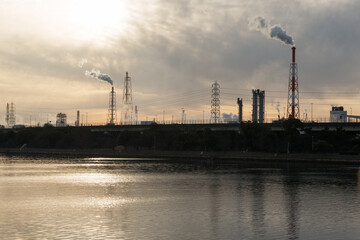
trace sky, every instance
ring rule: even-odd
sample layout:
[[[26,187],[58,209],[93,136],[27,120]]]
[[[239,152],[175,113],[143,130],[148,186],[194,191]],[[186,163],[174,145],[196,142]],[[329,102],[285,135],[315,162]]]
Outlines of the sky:
[[[0,0],[0,124],[5,124],[6,103],[13,101],[16,105],[17,124],[33,125],[38,122],[54,121],[58,112],[66,113],[70,124],[74,124],[77,109],[81,114],[81,121],[90,124],[105,124],[107,115],[111,86],[109,82],[97,79],[86,73],[94,70],[110,76],[113,81],[117,97],[117,121],[121,120],[123,89],[125,73],[129,72],[132,83],[133,104],[138,108],[139,120],[161,120],[181,119],[183,108],[187,119],[206,120],[210,118],[211,102],[211,86],[216,80],[220,85],[221,114],[237,114],[236,98],[244,98],[244,120],[249,120],[251,111],[251,89],[260,89],[266,91],[266,122],[284,115],[286,107],[291,47],[275,39],[271,39],[249,27],[249,20],[261,15],[269,24],[280,26],[295,40],[299,75],[300,107],[301,117],[321,121],[328,119],[332,105],[344,106],[345,110],[354,115],[360,115],[360,89],[358,85],[360,77],[360,0],[226,0],[80,0]]]

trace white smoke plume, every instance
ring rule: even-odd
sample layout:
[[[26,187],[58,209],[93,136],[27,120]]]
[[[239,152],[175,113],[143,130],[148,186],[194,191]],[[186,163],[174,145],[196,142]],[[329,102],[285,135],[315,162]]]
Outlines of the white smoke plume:
[[[78,66],[81,68],[87,63],[87,59],[85,58],[83,58],[79,61]]]
[[[280,102],[277,102],[276,109],[279,116],[280,116],[280,111],[279,106],[280,108]]]
[[[110,76],[110,75],[102,73],[98,70],[94,70],[94,69],[90,71],[85,71],[85,75],[93,78],[105,81],[111,84],[112,85],[113,85],[113,81]]]
[[[249,22],[249,26],[250,30],[254,30],[259,31],[263,34],[269,38],[277,39],[278,40],[285,44],[290,45],[295,45],[295,43],[292,37],[288,35],[284,29],[281,26],[277,25],[272,25],[272,26],[268,24],[267,20],[260,16],[248,20],[250,21]]]

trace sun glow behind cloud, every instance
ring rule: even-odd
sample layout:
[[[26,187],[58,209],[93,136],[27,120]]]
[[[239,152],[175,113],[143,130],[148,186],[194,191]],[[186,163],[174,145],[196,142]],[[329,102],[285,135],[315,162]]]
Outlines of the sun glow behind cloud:
[[[208,119],[210,111],[211,84],[216,80],[221,84],[221,113],[237,113],[236,97],[244,99],[244,114],[246,119],[251,119],[251,88],[266,89],[267,119],[277,118],[278,113],[276,108],[279,101],[282,117],[287,98],[288,65],[290,60],[290,49],[260,36],[248,29],[248,17],[262,15],[272,23],[279,23],[297,38],[301,111],[310,112],[310,103],[314,103],[314,116],[327,116],[332,104],[341,104],[355,113],[360,112],[360,107],[357,103],[358,95],[353,94],[345,100],[336,95],[336,91],[352,92],[360,75],[359,69],[352,66],[359,61],[359,49],[356,44],[360,35],[358,29],[360,3],[353,0],[322,0],[318,2],[309,0],[291,2],[283,0],[229,0],[225,2],[220,0],[206,1],[182,0],[102,0],[0,0],[0,81],[2,101],[0,105],[0,124],[4,122],[4,103],[12,101],[16,103],[18,115],[22,115],[26,124],[37,115],[43,115],[42,119],[54,119],[59,111],[67,113],[69,122],[74,123],[77,109],[88,114],[89,121],[105,123],[110,89],[107,83],[88,78],[84,74],[85,70],[97,69],[112,76],[117,93],[118,112],[120,108],[124,73],[128,71],[132,77],[134,104],[138,106],[139,116],[142,120],[155,118],[160,119],[181,119],[182,108],[186,109],[187,118]],[[307,92],[328,92],[322,98],[314,99],[318,94],[303,94]],[[86,58],[86,63],[80,69],[79,62]],[[248,89],[241,92],[236,89]]]
[[[78,1],[74,2],[72,1],[67,4],[68,11],[66,11],[66,15],[70,28],[69,30],[77,36],[77,38],[83,41],[90,41],[98,43],[105,40],[113,35],[117,35],[122,33],[126,30],[127,13],[125,1],[115,1]]]
[[[83,0],[74,0],[52,1],[40,0],[31,2],[33,4],[25,4],[24,1],[17,0],[6,3],[0,11],[0,32],[11,32],[15,35],[22,35],[31,38],[35,37],[48,40],[59,43],[60,42],[69,44],[80,45],[85,42],[97,45],[105,44],[112,37],[121,35],[126,30],[127,22],[129,19],[127,8],[127,1],[105,0],[106,1],[94,0],[89,1]]]

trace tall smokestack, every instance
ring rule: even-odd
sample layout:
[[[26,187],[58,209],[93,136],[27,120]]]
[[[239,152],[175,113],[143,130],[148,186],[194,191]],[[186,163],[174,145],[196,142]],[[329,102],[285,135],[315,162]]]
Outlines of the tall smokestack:
[[[112,85],[111,96],[111,101],[110,99],[111,103],[111,123],[114,123],[114,96],[113,98],[114,94],[114,88]]]
[[[265,91],[260,91],[258,92],[259,102],[259,123],[264,123],[265,119]]]
[[[240,124],[243,120],[243,116],[242,118],[243,112],[243,100],[239,98],[237,98],[238,110],[238,120]]]
[[[292,118],[295,118],[295,54],[296,48],[294,47],[292,47],[292,77],[291,81],[292,87],[292,106],[291,104],[292,112],[291,110],[292,114]]]
[[[298,78],[298,72],[296,60],[295,58],[296,54],[296,49],[294,45],[291,49],[292,49],[292,61],[290,64],[289,82],[288,95],[287,114],[289,119],[298,119],[300,116],[299,103],[299,99]]]
[[[257,123],[258,121],[258,97],[259,89],[254,89],[253,91],[252,89],[253,99],[253,103],[252,118],[252,122]]]
[[[107,121],[109,125],[115,125],[116,121],[117,121],[116,104],[116,94],[114,90],[114,86],[113,85],[110,93],[109,96],[109,102],[108,117]]]
[[[295,63],[295,54],[296,48],[294,45],[292,48],[292,63]]]
[[[75,126],[78,127],[80,126],[80,112],[78,109],[77,114],[77,120],[75,122]]]

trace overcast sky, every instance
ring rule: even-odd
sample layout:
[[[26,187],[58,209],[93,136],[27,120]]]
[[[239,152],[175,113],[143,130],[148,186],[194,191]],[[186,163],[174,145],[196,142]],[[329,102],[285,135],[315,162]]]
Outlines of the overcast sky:
[[[126,70],[132,78],[133,101],[138,107],[140,120],[153,119],[181,119],[181,108],[185,108],[187,119],[210,118],[211,85],[215,80],[221,85],[221,113],[237,113],[236,98],[244,98],[244,120],[250,119],[251,103],[251,89],[256,88],[266,91],[266,116],[268,121],[277,117],[279,111],[282,117],[286,106],[291,47],[249,28],[249,19],[260,15],[273,25],[278,24],[296,41],[299,75],[300,103],[301,116],[310,118],[312,102],[314,119],[328,118],[331,105],[343,105],[349,113],[360,115],[360,89],[358,85],[360,77],[360,1],[356,0],[201,0],[52,0],[0,0],[0,124],[5,124],[5,108],[7,102],[15,102],[17,110],[17,122],[28,124],[35,121],[43,123],[48,119],[54,121],[57,112],[66,112],[70,123],[75,122],[76,110],[80,110],[83,117],[88,112],[88,122],[105,124],[111,85],[107,82],[86,76],[84,71],[97,70],[111,76],[117,93],[118,112],[121,110],[123,83]]]

